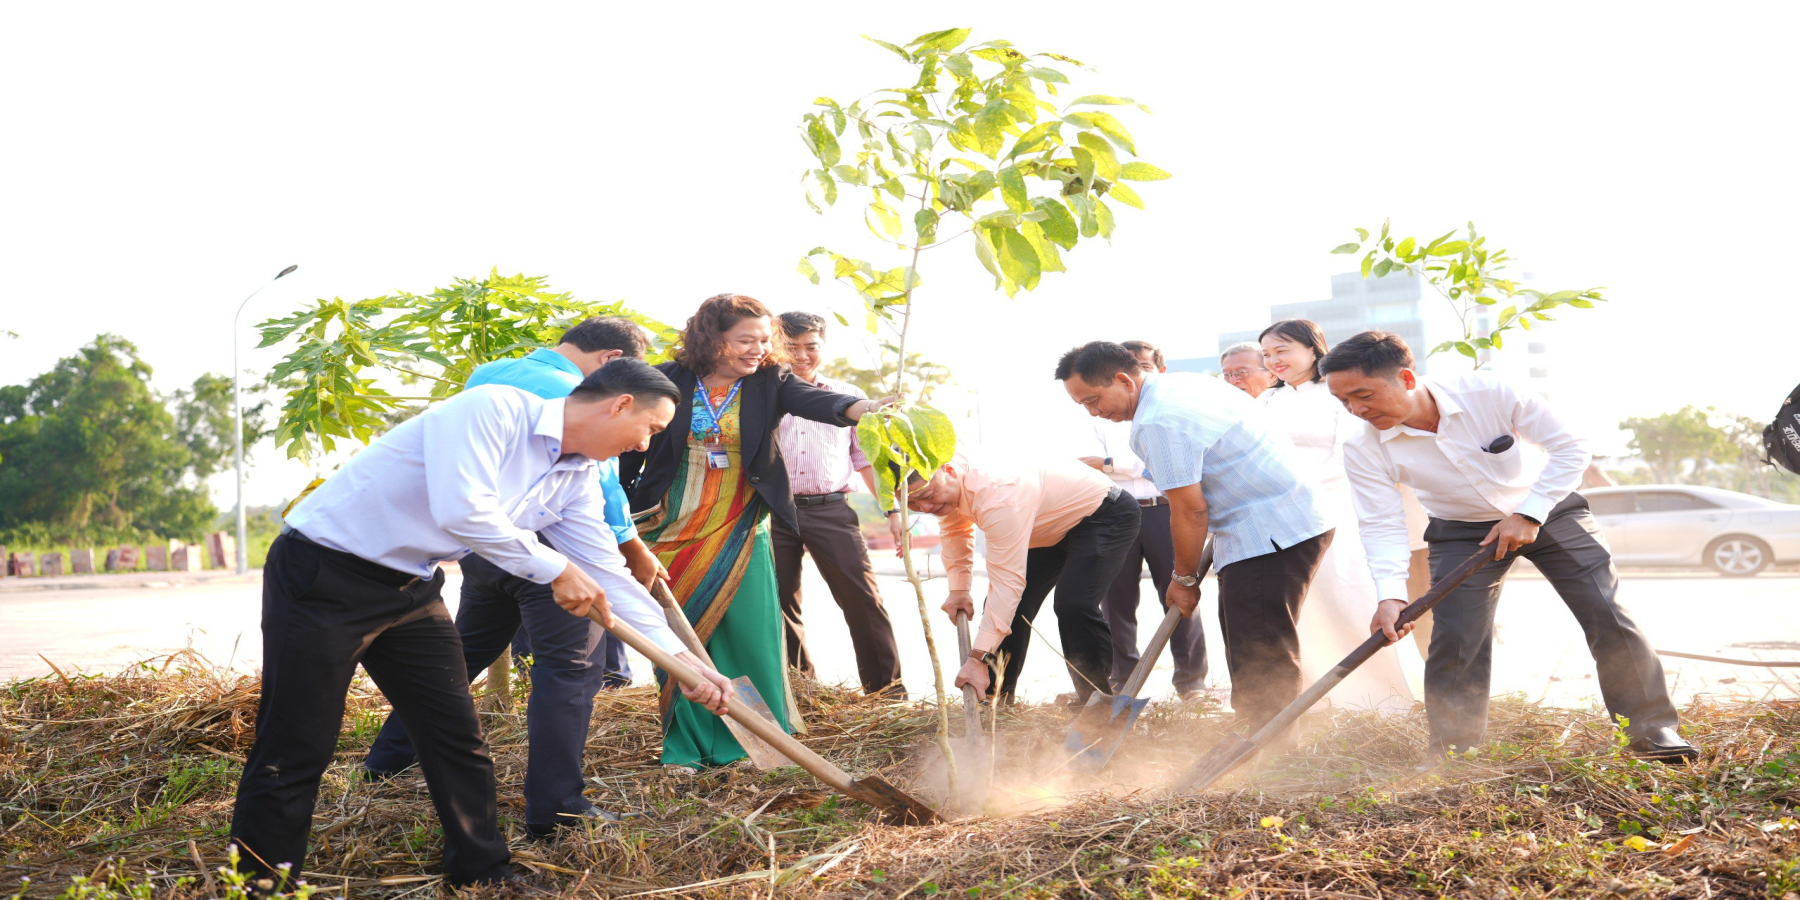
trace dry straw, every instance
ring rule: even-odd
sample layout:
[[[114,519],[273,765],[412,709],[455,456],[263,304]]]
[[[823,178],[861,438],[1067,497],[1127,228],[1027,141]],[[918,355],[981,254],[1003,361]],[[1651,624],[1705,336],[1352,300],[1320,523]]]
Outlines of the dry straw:
[[[1293,752],[1260,763],[1202,796],[1171,796],[1160,787],[1223,735],[1229,720],[1203,704],[1154,704],[1105,774],[1079,777],[1057,766],[1068,713],[1044,706],[1004,710],[996,727],[994,787],[982,815],[927,829],[881,826],[872,811],[836,798],[795,768],[763,773],[742,765],[690,776],[661,768],[653,694],[634,688],[598,700],[585,765],[594,801],[648,814],[617,826],[570,830],[551,844],[528,843],[519,824],[525,746],[516,713],[484,714],[498,770],[502,815],[519,861],[564,895],[587,897],[1438,897],[1781,897],[1800,888],[1800,745],[1800,704],[1692,705],[1684,721],[1706,753],[1694,768],[1674,769],[1628,760],[1600,716],[1497,701],[1487,755],[1419,773],[1424,715],[1314,714]],[[180,655],[112,677],[62,676],[9,682],[0,693],[0,867],[8,882],[29,875],[28,896],[60,896],[72,877],[120,874],[158,897],[209,896],[210,871],[222,863],[237,767],[253,736],[256,681],[214,671],[194,656]],[[372,785],[357,778],[360,759],[386,707],[366,683],[353,690],[338,758],[324,779],[306,877],[332,895],[392,898],[442,895],[436,824],[418,775]],[[930,705],[872,702],[836,687],[803,684],[798,692],[814,749],[853,772],[875,771],[943,805]]]

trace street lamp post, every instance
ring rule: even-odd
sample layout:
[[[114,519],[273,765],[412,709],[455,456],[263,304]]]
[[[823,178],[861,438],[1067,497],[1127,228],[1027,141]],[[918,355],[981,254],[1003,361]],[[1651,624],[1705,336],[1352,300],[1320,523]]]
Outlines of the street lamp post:
[[[237,330],[242,311],[249,301],[264,289],[297,269],[297,265],[290,265],[279,272],[274,278],[251,293],[239,306],[232,325],[233,363],[232,369],[234,424],[233,438],[236,481],[236,572],[244,575],[248,570],[246,509],[244,503],[244,483],[243,420],[241,404],[241,368],[239,364]]]

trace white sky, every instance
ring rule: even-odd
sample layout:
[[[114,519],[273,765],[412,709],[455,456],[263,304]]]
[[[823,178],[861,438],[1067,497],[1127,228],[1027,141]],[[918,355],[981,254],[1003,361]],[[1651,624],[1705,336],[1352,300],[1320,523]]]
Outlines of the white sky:
[[[1089,62],[1075,90],[1134,96],[1156,112],[1128,118],[1144,157],[1177,177],[1141,187],[1148,212],[1120,208],[1116,238],[1065,254],[1070,271],[1011,302],[992,289],[966,243],[925,257],[917,345],[981,391],[988,440],[1065,433],[1078,413],[1048,376],[1057,353],[1088,338],[1150,338],[1176,356],[1211,355],[1216,331],[1264,325],[1269,303],[1323,298],[1345,259],[1326,250],[1391,215],[1400,231],[1429,238],[1471,219],[1550,288],[1605,285],[1614,302],[1558,322],[1558,403],[1612,447],[1618,419],[1701,403],[1766,418],[1800,374],[1792,344],[1800,314],[1782,262],[1800,242],[1791,129],[1798,60],[1789,43],[1800,15],[1782,4],[1060,4],[915,3],[903,5],[526,4],[8,4],[0,8],[0,158],[0,254],[8,280],[0,314],[0,383],[21,383],[109,329],[136,342],[165,390],[230,366],[230,317],[238,301],[286,264],[301,269],[252,303],[246,322],[285,313],[311,298],[420,291],[490,269],[548,275],[554,287],[679,322],[705,296],[731,289],[785,310],[853,303],[847,287],[808,285],[792,267],[813,244],[868,250],[854,214],[816,218],[803,203],[797,179],[810,160],[794,128],[817,94],[848,98],[904,79],[899,61],[858,34],[897,41],[954,25]],[[265,445],[251,481],[252,504],[291,496],[308,474]],[[265,370],[275,361],[244,330],[246,365]]]

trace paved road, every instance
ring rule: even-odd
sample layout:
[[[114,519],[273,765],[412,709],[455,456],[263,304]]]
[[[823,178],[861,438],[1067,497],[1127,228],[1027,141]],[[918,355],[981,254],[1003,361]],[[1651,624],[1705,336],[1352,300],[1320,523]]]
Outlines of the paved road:
[[[0,592],[0,679],[48,675],[47,658],[66,672],[113,672],[144,659],[191,647],[216,664],[252,672],[260,661],[259,586],[253,581],[228,581],[119,589]],[[1659,648],[1725,656],[1800,660],[1800,574],[1772,573],[1749,579],[1725,579],[1707,574],[1627,573],[1622,597]],[[1513,692],[1559,705],[1586,706],[1599,702],[1592,664],[1577,626],[1545,582],[1525,571],[1510,580],[1499,613],[1494,685],[1497,693]],[[1775,670],[1666,659],[1671,682],[1681,703],[1701,693],[1725,698],[1800,697],[1800,670]],[[855,669],[844,624],[824,585],[808,567],[808,638],[825,680],[855,683]],[[880,580],[900,638],[908,686],[916,695],[931,690],[924,640],[910,586],[899,577],[884,574]],[[1047,603],[1021,688],[1028,700],[1047,700],[1071,687],[1056,653],[1055,624]],[[941,580],[928,583],[934,631],[943,660],[954,669],[955,634],[936,607],[944,588]],[[1213,582],[1208,582],[1202,609],[1215,670],[1209,681],[1224,684],[1223,653],[1217,635]],[[1139,632],[1147,638],[1158,617],[1147,580]],[[1149,694],[1168,694],[1171,672],[1166,663],[1152,675]],[[639,680],[649,677],[647,663],[637,660]],[[454,604],[456,579],[453,575],[446,594]]]

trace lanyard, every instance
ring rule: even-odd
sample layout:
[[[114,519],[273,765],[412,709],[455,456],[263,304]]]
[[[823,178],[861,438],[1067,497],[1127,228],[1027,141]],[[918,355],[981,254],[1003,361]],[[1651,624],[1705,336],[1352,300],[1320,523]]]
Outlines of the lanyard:
[[[722,403],[718,407],[714,407],[703,382],[696,383],[695,396],[697,401],[705,410],[712,425],[707,430],[709,434],[718,437],[722,437],[722,427],[721,416],[723,412],[728,409],[738,394],[741,384],[740,380],[733,384]]]

